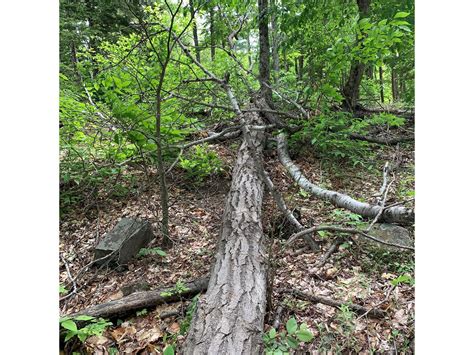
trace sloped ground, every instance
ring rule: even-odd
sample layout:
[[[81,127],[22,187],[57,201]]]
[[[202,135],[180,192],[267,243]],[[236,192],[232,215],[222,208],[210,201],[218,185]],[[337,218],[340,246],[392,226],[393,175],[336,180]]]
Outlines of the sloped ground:
[[[312,353],[320,352],[387,353],[412,353],[414,337],[414,286],[404,282],[393,287],[391,280],[406,273],[414,277],[414,255],[400,252],[369,251],[355,239],[347,239],[320,269],[316,266],[334,239],[330,234],[318,237],[323,240],[322,249],[318,254],[299,249],[305,246],[300,240],[286,249],[281,238],[269,240],[272,250],[269,257],[269,264],[274,265],[275,275],[272,293],[273,310],[269,313],[266,328],[271,328],[278,305],[283,307],[280,330],[284,329],[285,322],[293,315],[299,323],[306,322],[316,337],[311,344],[301,345],[301,350]],[[61,315],[76,312],[93,305],[122,297],[121,287],[145,281],[152,288],[175,285],[179,281],[191,280],[207,274],[212,263],[225,198],[230,182],[230,175],[234,154],[229,146],[211,146],[218,152],[226,167],[225,173],[205,181],[204,186],[193,186],[178,169],[170,176],[171,234],[175,243],[166,256],[150,255],[135,259],[125,269],[89,270],[77,282],[78,294],[60,302]],[[99,239],[123,217],[137,217],[150,220],[158,236],[157,212],[159,208],[159,190],[152,177],[136,171],[140,186],[125,197],[113,199],[100,197],[94,207],[86,211],[79,207],[62,216],[60,224],[60,252],[67,264],[73,277],[93,259],[93,249]],[[187,301],[137,312],[137,316],[121,320],[98,337],[90,337],[82,349],[95,354],[119,353],[148,354],[161,353],[164,346],[172,337],[181,343],[180,326],[184,323]],[[353,168],[317,158],[307,152],[300,152],[294,159],[310,180],[325,187],[347,193],[354,197],[373,202],[382,182],[382,168],[386,160],[390,162],[396,152],[394,147],[374,147],[375,153],[366,159],[375,168],[370,171],[363,167]],[[331,205],[308,196],[291,181],[273,153],[267,156],[266,167],[290,207],[300,207],[302,214],[303,225],[309,226],[318,223],[332,224],[357,223],[351,215],[336,209]],[[396,180],[391,186],[387,205],[413,197],[413,145],[403,144],[398,153],[401,163],[396,172]],[[328,306],[299,300],[283,290],[294,289],[348,303],[359,304],[369,309],[375,307],[387,311],[384,319],[372,319]],[[264,227],[267,234],[272,235],[279,213],[268,195],[264,202]],[[60,283],[68,286],[68,276],[64,263],[60,261]],[[159,314],[171,310],[178,310],[180,314],[160,320]],[[149,247],[159,247],[159,241],[155,239]],[[69,345],[64,351],[71,354],[73,346]]]

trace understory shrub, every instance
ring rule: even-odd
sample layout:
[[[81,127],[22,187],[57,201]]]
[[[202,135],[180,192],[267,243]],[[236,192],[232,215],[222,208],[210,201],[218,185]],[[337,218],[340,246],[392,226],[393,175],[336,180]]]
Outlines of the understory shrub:
[[[208,145],[204,144],[205,145],[195,145],[184,157],[180,157],[179,166],[186,171],[186,177],[195,183],[200,184],[209,176],[218,174],[223,171],[222,163],[217,153],[209,149]]]

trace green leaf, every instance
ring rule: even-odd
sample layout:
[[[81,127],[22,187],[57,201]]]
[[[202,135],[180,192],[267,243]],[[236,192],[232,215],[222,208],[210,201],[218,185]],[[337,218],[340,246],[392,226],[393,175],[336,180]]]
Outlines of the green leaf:
[[[72,331],[77,332],[77,326],[74,321],[70,320],[67,320],[63,322],[62,321],[61,326],[64,328]]]
[[[272,327],[268,333],[270,339],[274,339],[275,338],[277,334],[276,330]]]
[[[80,321],[87,321],[95,319],[94,317],[86,315],[80,315],[76,317],[73,319]]]
[[[83,342],[87,339],[89,335],[86,333],[81,333],[83,332],[77,334],[77,335],[80,341]]]
[[[167,345],[164,349],[163,351],[163,355],[174,355],[174,349],[172,345]]]
[[[297,328],[297,322],[295,318],[293,317],[289,319],[286,324],[286,328],[289,334],[294,334],[296,332]]]
[[[404,18],[410,15],[410,13],[406,12],[399,12],[393,17],[396,18]]]
[[[289,346],[289,347],[294,349],[298,347],[298,343],[296,339],[295,338],[290,336],[290,337],[287,338],[287,342]]]
[[[312,333],[307,329],[300,329],[300,330],[296,332],[296,335],[300,341],[304,342],[308,342],[312,341],[313,337],[314,337]]]
[[[66,342],[76,335],[78,333],[76,332],[71,331],[67,333],[65,338],[64,341]]]

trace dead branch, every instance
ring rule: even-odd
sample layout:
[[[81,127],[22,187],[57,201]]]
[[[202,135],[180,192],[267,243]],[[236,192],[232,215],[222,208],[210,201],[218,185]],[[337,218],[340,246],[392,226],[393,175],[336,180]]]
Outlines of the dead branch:
[[[277,137],[277,148],[280,161],[285,167],[293,179],[302,188],[319,198],[327,200],[338,207],[347,209],[364,217],[371,218],[375,218],[380,210],[384,210],[379,219],[388,222],[393,222],[403,224],[413,224],[415,215],[414,210],[403,207],[393,207],[384,209],[380,206],[370,204],[358,201],[348,196],[338,192],[324,189],[310,182],[304,175],[298,167],[291,159],[288,154],[286,134],[281,132]]]
[[[381,138],[361,135],[356,133],[351,133],[348,137],[353,140],[358,140],[367,141],[367,142],[380,144],[387,145],[395,145],[399,143],[408,142],[414,141],[414,136],[404,136],[392,138]]]
[[[179,293],[173,287],[169,288],[161,288],[149,291],[136,292],[120,299],[104,303],[87,308],[79,312],[69,315],[71,318],[79,315],[87,315],[95,317],[100,317],[109,319],[128,314],[136,310],[156,306],[165,303],[170,303],[190,298],[201,292],[206,290],[209,280],[209,276],[204,277],[184,284],[185,290]]]
[[[309,228],[302,230],[294,234],[290,237],[286,243],[288,245],[292,243],[297,239],[307,234],[312,233],[316,231],[330,231],[349,234],[357,234],[381,244],[387,245],[403,249],[414,251],[415,249],[412,247],[387,242],[370,235],[364,230],[360,230],[351,228],[347,228],[335,226],[314,226]]]
[[[355,304],[347,303],[330,299],[322,296],[311,295],[295,289],[289,289],[283,291],[295,296],[298,299],[310,301],[316,303],[321,303],[332,307],[339,308],[343,305],[347,305],[349,309],[356,313],[361,314],[365,314],[370,317],[377,318],[385,318],[385,312],[379,309],[368,309],[362,306]]]

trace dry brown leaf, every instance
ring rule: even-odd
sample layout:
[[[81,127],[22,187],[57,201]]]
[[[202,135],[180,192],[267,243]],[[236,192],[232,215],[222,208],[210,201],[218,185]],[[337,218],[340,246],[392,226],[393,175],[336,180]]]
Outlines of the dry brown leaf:
[[[175,322],[171,324],[168,328],[171,333],[175,334],[179,332],[180,328],[180,327],[179,323]]]

